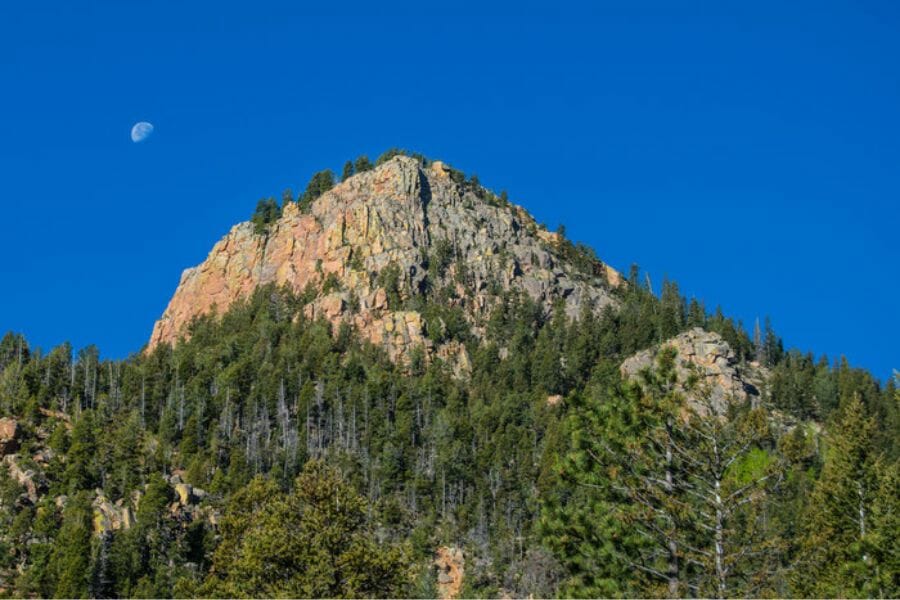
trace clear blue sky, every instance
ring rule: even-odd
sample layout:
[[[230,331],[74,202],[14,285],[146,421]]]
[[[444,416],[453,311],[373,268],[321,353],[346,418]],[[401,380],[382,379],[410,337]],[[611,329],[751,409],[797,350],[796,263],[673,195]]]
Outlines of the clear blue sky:
[[[524,205],[551,227],[563,221],[571,238],[591,243],[602,258],[623,270],[636,261],[658,282],[666,275],[713,308],[717,304],[746,323],[768,314],[789,345],[847,359],[885,379],[900,363],[900,241],[900,9],[895,1],[704,3],[597,2],[591,6],[437,2],[335,3],[340,11],[264,2],[59,2],[3,2],[0,12],[0,330],[15,329],[46,349],[67,339],[77,346],[96,343],[106,357],[121,357],[141,347],[176,286],[182,269],[200,262],[231,225],[249,217],[258,198],[302,187],[315,169],[341,167],[345,159],[399,145],[448,161]],[[132,144],[129,129],[138,120],[152,121],[157,131],[143,144]]]

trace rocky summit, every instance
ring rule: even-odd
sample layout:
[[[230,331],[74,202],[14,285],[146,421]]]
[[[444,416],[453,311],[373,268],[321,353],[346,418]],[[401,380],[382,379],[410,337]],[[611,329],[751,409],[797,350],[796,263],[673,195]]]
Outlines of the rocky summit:
[[[571,318],[585,310],[598,311],[615,301],[610,290],[622,282],[618,272],[592,257],[578,261],[569,242],[540,226],[527,211],[497,196],[439,161],[429,163],[406,156],[396,156],[374,169],[354,175],[321,195],[305,211],[299,203],[288,202],[279,218],[261,231],[250,222],[238,224],[214,246],[204,263],[184,271],[174,296],[153,329],[148,348],[178,340],[193,317],[216,311],[221,312],[262,285],[272,283],[305,294],[307,316],[352,324],[364,338],[386,349],[392,358],[403,357],[417,345],[429,352],[449,350],[434,346],[421,313],[409,307],[408,299],[440,288],[444,305],[461,307],[475,334],[503,291],[520,290],[549,311],[559,304]]]

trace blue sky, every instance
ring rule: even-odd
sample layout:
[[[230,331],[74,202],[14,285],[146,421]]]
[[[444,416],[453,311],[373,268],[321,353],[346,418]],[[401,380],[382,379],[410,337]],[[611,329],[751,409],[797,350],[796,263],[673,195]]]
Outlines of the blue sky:
[[[297,3],[67,2],[5,2],[0,9],[0,330],[17,330],[45,349],[67,339],[77,346],[96,343],[106,357],[121,357],[142,347],[186,267],[197,264],[233,223],[247,219],[259,198],[303,187],[311,173],[366,152],[372,159],[389,146],[403,146],[447,161],[522,204],[551,227],[565,222],[569,237],[592,244],[603,259],[624,270],[635,261],[658,282],[666,276],[679,282],[682,290],[747,322],[768,314],[788,345],[846,358],[884,378],[900,365],[898,304],[900,275],[900,10],[894,1],[689,3],[627,1],[543,7],[536,3],[339,3],[338,10]],[[131,143],[130,127],[141,119],[154,123],[155,133],[142,144]]]

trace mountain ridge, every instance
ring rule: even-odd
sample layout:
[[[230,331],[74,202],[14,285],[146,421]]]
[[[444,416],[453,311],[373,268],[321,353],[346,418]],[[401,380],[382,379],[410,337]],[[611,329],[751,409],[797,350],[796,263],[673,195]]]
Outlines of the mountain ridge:
[[[480,186],[477,179],[466,181],[444,163],[399,155],[370,170],[349,177],[307,205],[287,201],[280,216],[260,231],[250,221],[237,224],[214,246],[203,263],[185,270],[168,306],[154,326],[147,349],[178,340],[194,317],[226,309],[265,283],[285,285],[308,298],[306,313],[312,317],[322,316],[337,326],[344,321],[356,327],[368,340],[387,349],[391,358],[406,357],[413,347],[422,346],[429,353],[445,345],[444,322],[423,320],[422,311],[408,305],[411,298],[440,290],[442,303],[460,310],[477,338],[481,324],[497,301],[501,291],[518,290],[530,296],[548,312],[561,301],[568,316],[576,317],[585,309],[597,312],[616,302],[610,290],[622,284],[622,276],[615,270],[558,235],[540,227],[528,212]]]

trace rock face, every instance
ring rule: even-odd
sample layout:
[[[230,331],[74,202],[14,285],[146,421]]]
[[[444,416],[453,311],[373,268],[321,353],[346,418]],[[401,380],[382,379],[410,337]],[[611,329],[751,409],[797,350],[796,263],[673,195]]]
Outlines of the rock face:
[[[98,535],[111,531],[123,529],[130,529],[133,525],[135,521],[134,513],[131,508],[121,499],[114,503],[109,500],[99,489],[95,491],[96,496],[92,504],[93,508],[93,523],[94,533]]]
[[[462,587],[464,571],[464,555],[460,548],[443,546],[438,548],[434,563],[437,569],[438,596],[443,600],[452,600],[458,596]]]
[[[224,310],[259,286],[270,283],[287,286],[298,292],[313,288],[317,296],[306,308],[307,315],[352,323],[362,335],[397,358],[416,344],[430,349],[421,314],[399,309],[396,293],[402,300],[435,286],[450,289],[451,304],[462,307],[473,324],[490,310],[500,290],[519,289],[548,309],[561,299],[569,316],[576,316],[586,307],[595,311],[614,301],[608,290],[622,281],[617,271],[597,262],[592,272],[584,275],[563,259],[558,236],[540,228],[526,210],[502,201],[476,185],[462,182],[440,161],[425,166],[413,158],[397,156],[374,170],[354,175],[314,201],[307,215],[294,202],[286,206],[280,219],[259,235],[250,222],[237,225],[214,247],[203,264],[186,270],[168,307],[153,329],[148,348],[175,342],[195,315]],[[395,283],[385,281],[384,273],[396,273]]]
[[[623,362],[620,369],[624,377],[635,378],[640,371],[655,365],[658,352],[665,347],[672,347],[676,350],[675,367],[680,386],[684,384],[692,374],[698,377],[697,385],[685,394],[693,407],[701,414],[711,413],[722,415],[731,403],[758,402],[760,394],[757,385],[766,379],[763,369],[756,364],[740,365],[732,349],[719,334],[706,331],[700,328],[693,328],[653,348],[639,352]],[[709,398],[700,403],[701,390],[709,390]]]
[[[19,432],[18,424],[16,420],[9,418],[0,418],[0,457],[15,453],[19,446],[18,440]]]
[[[20,485],[25,489],[25,493],[29,501],[34,505],[38,500],[41,492],[46,488],[45,483],[41,474],[21,465],[17,459],[16,455],[9,454],[3,459],[7,467],[10,478]]]

